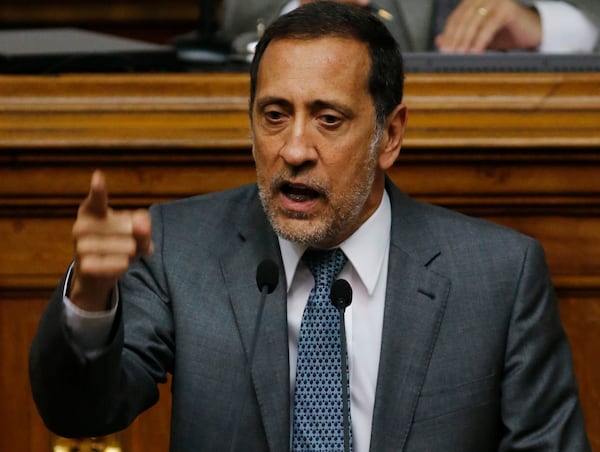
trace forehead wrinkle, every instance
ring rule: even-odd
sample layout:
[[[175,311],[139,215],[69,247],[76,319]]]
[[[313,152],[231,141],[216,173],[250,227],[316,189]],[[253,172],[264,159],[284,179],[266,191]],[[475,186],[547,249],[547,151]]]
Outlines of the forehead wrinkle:
[[[265,69],[263,63],[273,57],[273,53],[278,54],[278,63],[285,70],[289,70],[292,76],[298,76],[299,60],[304,60],[303,55],[298,56],[298,52],[303,53],[310,47],[315,47],[315,51],[311,53],[311,58],[307,63],[314,66],[319,70],[329,70],[333,76],[339,75],[344,79],[348,76],[347,71],[359,68],[365,71],[367,85],[370,72],[371,59],[367,45],[352,38],[333,36],[326,36],[313,39],[299,39],[289,38],[273,40],[266,49],[257,72],[257,83],[265,74],[261,74],[266,70],[271,77],[279,78],[273,72],[272,68]],[[320,52],[322,42],[352,47],[356,49],[347,49],[341,53]],[[358,53],[367,58],[364,65],[358,57]]]

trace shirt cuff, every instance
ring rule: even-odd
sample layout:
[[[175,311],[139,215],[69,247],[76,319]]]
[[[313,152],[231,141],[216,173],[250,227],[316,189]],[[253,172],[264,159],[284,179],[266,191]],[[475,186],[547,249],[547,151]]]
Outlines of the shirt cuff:
[[[540,16],[542,28],[541,44],[538,51],[542,53],[584,53],[593,51],[598,37],[598,27],[583,13],[579,9],[572,5],[562,1],[536,1],[534,4]]]
[[[63,300],[65,316],[65,323],[72,336],[74,342],[83,349],[86,354],[95,352],[103,347],[109,342],[119,300],[118,288],[117,286],[113,292],[111,309],[106,311],[87,311],[80,308],[71,302],[66,293],[70,282],[73,266],[72,264],[68,271],[65,284],[63,288]]]

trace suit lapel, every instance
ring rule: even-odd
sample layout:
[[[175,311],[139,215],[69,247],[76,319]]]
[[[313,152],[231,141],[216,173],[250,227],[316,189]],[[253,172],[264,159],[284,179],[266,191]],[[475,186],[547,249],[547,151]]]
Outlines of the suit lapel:
[[[404,448],[412,422],[421,388],[423,384],[444,311],[450,285],[447,279],[428,270],[426,266],[440,254],[417,204],[388,183],[387,189],[392,201],[392,231],[379,370],[371,436],[371,451],[392,450],[399,451]]]
[[[250,350],[259,305],[260,297],[255,278],[257,265],[266,257],[272,260],[279,266],[279,283],[274,292],[268,295],[266,299],[251,372],[254,387],[269,447],[273,451],[287,450],[289,441],[289,377],[287,319],[285,279],[277,239],[264,214],[256,196],[245,215],[240,215],[239,232],[239,241],[230,247],[230,253],[223,255],[221,261],[230,298],[243,346],[247,357]]]
[[[426,266],[438,256],[439,252],[416,203],[391,185],[388,180],[387,188],[392,202],[392,232],[380,361],[372,428],[371,450],[402,450],[406,442],[444,310],[450,284],[447,279],[428,270]],[[259,294],[255,279],[256,266],[264,258],[269,258],[276,262],[280,270],[278,287],[267,297],[252,368],[252,379],[269,447],[273,451],[289,450],[289,374],[286,294],[283,269],[277,240],[256,197],[247,212],[240,215],[239,238],[221,258],[224,276],[245,352],[249,353],[259,301]]]

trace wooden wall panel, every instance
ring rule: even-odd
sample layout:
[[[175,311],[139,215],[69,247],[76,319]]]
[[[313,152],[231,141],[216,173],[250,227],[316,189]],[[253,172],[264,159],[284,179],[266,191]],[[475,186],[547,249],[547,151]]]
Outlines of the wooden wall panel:
[[[132,148],[182,147],[196,149],[248,147],[250,143],[247,114],[248,77],[244,74],[180,74],[158,75],[149,74],[117,75],[108,78],[100,75],[85,74],[53,77],[0,76],[0,111],[4,118],[0,126],[0,147],[49,149],[53,147]],[[586,149],[600,145],[600,129],[597,121],[600,114],[600,73],[574,74],[432,74],[411,74],[407,75],[405,101],[410,112],[405,145],[416,148],[505,148],[522,147]]]
[[[46,301],[33,294],[26,296],[8,296],[0,292],[0,401],[0,419],[2,419],[0,430],[0,450],[8,452],[15,451],[48,451],[50,443],[48,434],[36,412],[32,397],[30,392],[27,374],[28,349],[36,329],[40,314]]]
[[[572,345],[573,360],[577,375],[580,391],[582,404],[593,451],[600,451],[600,418],[597,413],[600,406],[600,360],[597,359],[600,341],[600,297],[597,290],[577,294],[561,292],[560,310],[563,323]]]
[[[27,351],[46,300],[71,258],[70,228],[79,202],[85,196],[93,169],[101,168],[107,173],[111,205],[120,208],[132,208],[190,195],[220,190],[254,181],[247,115],[248,77],[242,74],[148,74],[144,75],[70,75],[46,77],[0,77],[0,367],[0,420],[0,450],[48,451],[49,436],[34,408],[27,382]],[[409,108],[409,127],[401,157],[390,173],[395,182],[417,198],[504,224],[542,240],[559,296],[561,315],[572,346],[589,433],[595,449],[600,451],[600,369],[595,358],[600,347],[600,127],[600,74],[475,74],[453,75],[408,75],[405,100]],[[160,404],[145,413],[121,435],[126,451],[168,450],[170,387],[162,384]]]

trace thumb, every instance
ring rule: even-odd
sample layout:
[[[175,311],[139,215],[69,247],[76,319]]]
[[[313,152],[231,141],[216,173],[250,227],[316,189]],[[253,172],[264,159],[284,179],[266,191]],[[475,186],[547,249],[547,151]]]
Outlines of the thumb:
[[[134,212],[132,218],[132,225],[133,233],[137,246],[137,254],[147,256],[153,253],[154,247],[151,236],[151,218],[148,211],[144,209],[139,209]]]

